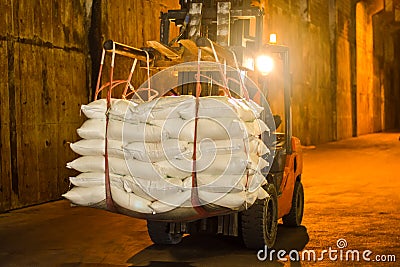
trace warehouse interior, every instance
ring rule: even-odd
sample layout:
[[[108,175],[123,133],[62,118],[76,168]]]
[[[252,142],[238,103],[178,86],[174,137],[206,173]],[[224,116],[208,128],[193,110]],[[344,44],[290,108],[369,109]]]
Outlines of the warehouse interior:
[[[80,105],[92,102],[100,63],[103,42],[110,39],[139,48],[145,46],[147,40],[159,40],[160,26],[158,22],[161,12],[179,8],[180,0],[126,0],[108,1],[94,0],[52,1],[26,0],[20,1],[6,0],[0,2],[0,10],[4,11],[0,19],[0,101],[1,105],[0,120],[0,213],[61,199],[61,195],[67,191],[70,185],[68,178],[76,173],[64,166],[78,156],[70,149],[69,144],[79,139],[76,130],[86,119],[80,113]],[[306,148],[381,132],[400,130],[400,49],[400,2],[395,0],[262,0],[253,2],[265,10],[263,40],[267,44],[270,33],[276,33],[278,43],[289,47],[292,82],[293,135],[298,137]],[[145,70],[141,69],[134,72],[133,82],[137,87],[145,80]],[[271,95],[281,85],[280,78],[271,77]],[[271,108],[278,110],[283,108],[271,101]],[[178,33],[178,29],[171,29],[171,36]],[[118,69],[116,76],[123,75]]]
[[[51,1],[35,0],[3,0],[0,5],[3,14],[0,18],[0,134],[0,236],[5,240],[0,247],[0,265],[11,266],[242,266],[246,264],[266,266],[255,257],[254,251],[244,250],[241,242],[234,238],[220,239],[216,237],[186,237],[183,243],[175,247],[153,245],[146,232],[146,221],[101,210],[82,207],[71,208],[69,202],[61,196],[71,188],[70,178],[79,172],[66,168],[66,164],[79,156],[70,149],[70,144],[80,139],[77,130],[87,118],[81,113],[81,106],[94,100],[104,41],[111,40],[139,48],[145,47],[148,40],[160,40],[160,13],[179,9],[186,0],[72,0]],[[353,245],[373,247],[380,253],[398,253],[398,230],[390,228],[399,222],[398,178],[394,169],[399,154],[400,106],[400,33],[400,0],[272,0],[249,1],[229,1],[258,7],[264,11],[262,41],[268,43],[271,34],[276,34],[278,44],[289,48],[290,57],[292,125],[293,135],[300,139],[305,156],[304,184],[306,195],[305,224],[295,228],[278,227],[277,249],[319,249],[344,236]],[[273,113],[283,115],[282,95],[278,94],[284,82],[278,72],[268,76],[268,101]],[[114,79],[126,77],[132,61],[118,57]],[[131,82],[136,88],[146,81],[146,68],[136,68]],[[179,29],[171,24],[169,39],[179,34]],[[272,262],[272,266],[286,266],[286,262]],[[109,71],[110,58],[106,58],[105,73]],[[301,266],[300,262],[292,262],[289,266]],[[210,0],[193,2],[223,2]]]
[[[100,60],[102,43],[109,38],[136,47],[144,46],[146,40],[159,40],[159,23],[151,23],[158,20],[160,12],[179,8],[179,1],[63,1],[59,2],[13,1],[1,2],[5,15],[1,19],[2,31],[0,45],[2,58],[1,71],[3,78],[1,82],[1,179],[0,210],[4,211],[57,199],[67,190],[70,171],[65,168],[65,163],[76,157],[67,144],[78,139],[75,131],[84,120],[79,114],[79,105],[88,103],[92,98]],[[293,121],[293,133],[306,145],[314,145],[364,134],[400,128],[400,90],[399,71],[400,57],[398,49],[399,42],[400,8],[396,1],[305,1],[261,1],[266,13],[263,34],[266,43],[270,33],[277,33],[278,41],[290,48],[293,89],[292,97]],[[134,82],[141,84],[142,73],[135,73]]]

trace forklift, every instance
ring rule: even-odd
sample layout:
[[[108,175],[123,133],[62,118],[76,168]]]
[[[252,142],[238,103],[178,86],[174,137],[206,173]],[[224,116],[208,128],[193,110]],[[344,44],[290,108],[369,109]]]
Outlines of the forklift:
[[[250,207],[246,206],[239,210],[216,212],[212,204],[201,208],[208,212],[191,216],[171,213],[167,215],[160,214],[142,215],[119,209],[118,212],[134,217],[146,219],[149,236],[155,244],[178,244],[185,234],[210,233],[241,237],[246,247],[253,249],[261,249],[265,246],[272,248],[276,240],[278,221],[282,220],[284,226],[298,227],[302,221],[304,205],[304,193],[301,180],[303,160],[300,140],[292,135],[291,94],[291,77],[289,69],[289,50],[287,46],[277,45],[273,39],[267,44],[262,44],[263,22],[264,11],[258,1],[242,0],[223,1],[215,0],[180,0],[180,9],[160,14],[160,41],[147,41],[147,47],[136,48],[109,40],[104,43],[104,51],[129,57],[139,61],[141,66],[162,72],[166,69],[170,69],[182,79],[195,76],[196,70],[175,67],[191,61],[217,62],[224,66],[227,77],[244,75],[258,81],[257,89],[250,97],[264,107],[262,95],[268,90],[267,77],[271,69],[270,55],[282,61],[284,108],[284,121],[277,115],[262,118],[270,127],[272,133],[261,137],[271,150],[272,158],[267,159],[272,163],[269,167],[261,170],[267,182],[263,187],[269,196],[264,199],[258,199]],[[161,92],[161,96],[165,94],[182,95],[194,95],[196,91],[191,84],[183,84]],[[218,85],[202,84],[201,95],[218,95]],[[180,30],[177,36],[170,38],[170,27],[173,22]],[[209,68],[206,73],[211,76],[220,70]],[[149,87],[150,79],[140,87]],[[285,128],[280,133],[277,128]],[[191,209],[188,214],[194,215]]]

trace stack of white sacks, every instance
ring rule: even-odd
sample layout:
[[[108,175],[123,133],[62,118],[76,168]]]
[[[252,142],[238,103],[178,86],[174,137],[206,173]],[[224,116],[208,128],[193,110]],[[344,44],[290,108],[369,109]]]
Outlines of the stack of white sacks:
[[[262,187],[266,182],[260,171],[269,164],[261,156],[270,152],[259,137],[262,132],[270,130],[259,118],[262,108],[253,102],[242,99],[233,99],[226,97],[199,97],[197,128],[195,132],[196,100],[193,96],[161,97],[149,102],[138,104],[128,100],[112,99],[111,107],[108,111],[105,99],[97,100],[81,107],[82,111],[88,119],[77,131],[82,140],[70,144],[71,149],[81,156],[66,165],[82,173],[69,179],[74,187],[63,196],[76,205],[95,206],[105,201],[105,157],[106,116],[110,117],[107,129],[109,171],[110,175],[112,200],[119,206],[139,213],[148,214],[162,213],[181,207],[192,207],[192,172],[196,170],[196,176],[198,196],[201,204],[211,203],[226,208],[237,209],[243,205],[252,205],[257,198],[261,199],[269,196]],[[192,158],[195,153],[197,161],[194,165]],[[194,154],[194,142],[196,138],[196,150]]]

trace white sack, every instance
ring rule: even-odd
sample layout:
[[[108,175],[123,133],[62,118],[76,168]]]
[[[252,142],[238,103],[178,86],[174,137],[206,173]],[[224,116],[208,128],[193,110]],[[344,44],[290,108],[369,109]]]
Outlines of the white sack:
[[[178,193],[167,196],[161,200],[155,201],[149,206],[153,209],[155,213],[160,213],[169,211],[175,208],[180,206],[185,202],[190,199],[191,195],[191,191],[183,191]]]
[[[149,206],[150,206],[151,202],[132,193],[129,193],[125,191],[118,186],[113,186],[112,184],[111,189],[111,193],[113,201],[120,206],[129,210],[130,210],[141,213],[148,214],[152,213],[152,211]]]
[[[157,126],[141,123],[135,124],[112,119],[110,119],[108,126],[108,138],[110,139],[123,141],[125,143],[139,141],[153,142],[157,142],[168,137],[166,134],[161,132],[161,128]],[[106,131],[106,121],[102,119],[87,119],[77,131],[78,135],[82,138],[87,139],[104,139]]]
[[[137,118],[132,118],[128,119],[130,113],[134,110],[137,105],[137,104],[131,101],[123,99],[115,99],[117,100],[113,101],[108,113],[109,118],[112,119],[125,121],[129,121],[133,123],[139,123],[139,119]]]
[[[109,164],[109,172],[122,175],[130,175],[134,177],[156,181],[163,178],[173,177],[183,179],[190,175],[187,173],[175,168],[166,161],[156,162],[154,164],[133,159],[123,159],[111,157],[108,158]],[[67,163],[67,167],[82,172],[105,172],[105,161],[103,156],[82,156],[71,162]]]
[[[255,137],[251,137],[248,142],[249,144],[248,153],[255,154],[259,156],[265,155],[266,154],[271,152],[261,139]]]
[[[124,190],[128,193],[132,193],[142,198],[152,202],[153,201],[157,200],[156,199],[152,197],[144,191],[141,187],[134,183],[129,179],[126,179],[126,177],[131,177],[129,176],[124,176],[124,178],[119,179],[122,181]]]
[[[252,205],[257,199],[264,199],[270,196],[269,195],[262,187],[259,187],[258,189],[253,192],[249,192],[246,197],[246,202],[248,205],[248,207]]]
[[[261,186],[257,191],[257,198],[260,199],[264,199],[270,196]]]
[[[182,186],[183,184],[181,179],[175,178],[160,179],[156,181],[146,180],[147,179],[135,178],[130,176],[126,176],[121,179],[124,183],[124,189],[128,192],[132,192],[141,197],[144,193],[149,199],[149,196],[152,200],[161,199],[161,200],[171,195],[173,195],[182,192]]]
[[[205,191],[199,191],[199,196],[203,204],[212,203],[224,207],[232,209],[237,209],[246,202],[248,205],[252,205],[256,199],[264,199],[269,196],[267,192],[261,187],[260,187],[252,193],[247,193],[246,191],[242,191],[237,193],[216,193]]]
[[[255,137],[251,137],[248,139],[242,139],[220,140],[202,139],[197,145],[197,151],[198,155],[209,154],[207,155],[224,154],[233,154],[242,152],[246,152],[249,154],[254,154],[258,156],[264,155],[270,152],[268,148],[261,139]],[[186,157],[186,158],[190,157],[193,153],[193,143],[188,143],[188,149],[179,156],[174,157],[180,159]]]
[[[266,178],[260,173],[258,172],[250,176],[246,174],[242,175],[220,175],[222,176],[210,175],[198,174],[197,179],[198,191],[205,191],[215,193],[226,193],[228,192],[235,193],[247,190],[250,193],[256,192],[259,188],[267,183]],[[183,182],[183,189],[187,190],[191,189],[192,185],[192,177],[187,177]]]
[[[145,162],[134,159],[126,159],[126,165],[128,172],[126,175],[130,175],[134,177],[155,181],[166,178],[176,178],[183,179],[190,175],[167,164],[163,163],[166,161],[162,161],[153,163]]]
[[[251,122],[245,122],[245,124],[248,135],[257,136],[261,135],[264,132],[268,132],[270,131],[268,127],[265,122],[259,119],[257,119]]]
[[[265,109],[259,105],[252,100],[238,99],[234,99],[234,100],[238,106],[241,106],[237,110],[240,118],[244,121],[252,121],[260,117],[261,112]]]
[[[225,118],[199,118],[197,126],[197,141],[199,141],[208,138],[214,140],[239,139],[243,139],[248,137],[248,133],[246,131],[245,124],[239,120],[235,119]],[[194,119],[183,128],[181,134],[183,140],[194,141]]]
[[[168,139],[162,141],[158,143],[133,142],[128,144],[124,146],[124,150],[127,157],[131,157],[143,161],[150,162],[154,162],[164,160],[168,158],[173,158],[180,155],[186,151],[188,147],[188,142],[182,141],[175,139]]]
[[[138,106],[136,107],[136,111],[142,113],[144,113],[150,110],[164,110],[172,106],[179,106],[184,103],[191,102],[194,98],[194,96],[187,95],[184,95],[180,96],[167,96],[158,98],[151,101],[142,103],[138,103]]]
[[[220,140],[204,139],[197,143],[196,147],[197,151],[197,155],[201,156],[202,155],[230,154],[233,154],[247,151],[250,144],[246,139],[242,139]],[[191,158],[193,154],[194,147],[194,143],[188,143],[188,148],[186,151],[175,157],[176,159]]]
[[[72,203],[83,206],[89,206],[94,205],[102,201],[106,198],[105,193],[105,187],[103,186],[96,186],[92,187],[75,187],[70,190],[66,193],[62,195],[64,197],[71,201]]]
[[[240,139],[246,138],[248,135],[246,131],[246,127],[244,123],[236,119],[230,118],[198,118],[197,135],[197,141],[208,138],[215,140]],[[187,120],[179,118],[174,119],[162,120],[155,120],[149,122],[152,124],[161,127],[164,134],[165,132],[169,137],[185,141],[192,142],[194,141],[195,119]]]
[[[248,142],[244,139],[238,139],[222,140],[202,139],[197,145],[197,147],[198,153],[205,154],[232,154],[246,151],[246,142]],[[193,145],[191,142],[191,151],[189,152],[193,153]]]
[[[104,139],[106,130],[106,121],[103,119],[88,119],[83,123],[81,127],[77,129],[77,132],[80,137],[86,139]]]
[[[86,105],[81,105],[81,110],[87,118],[94,119],[105,119],[107,111],[107,99],[100,99],[92,102]],[[121,120],[125,119],[125,115],[133,110],[137,104],[131,101],[122,99],[117,99],[111,98],[111,107],[108,113],[110,117]]]
[[[257,116],[258,114],[257,119],[261,113],[262,112],[264,111],[264,107],[261,106],[255,102],[251,99],[247,100],[243,99],[237,101],[240,101],[245,102],[252,110],[253,111],[254,111]],[[243,120],[248,121],[244,117]]]
[[[67,168],[71,168],[81,172],[105,172],[105,160],[104,156],[83,156],[78,158],[71,162],[67,163]],[[110,173],[113,173],[123,175],[128,175],[130,174],[126,160],[119,158],[112,157],[108,157],[109,169]]]
[[[70,148],[76,153],[83,156],[88,156],[105,155],[105,139],[83,139],[81,140],[70,144]],[[111,156],[123,158],[124,156],[123,150],[121,141],[113,140],[108,140],[108,155]]]
[[[256,172],[261,172],[262,169],[268,166],[269,166],[269,164],[266,160],[259,156],[255,154],[249,154],[249,158],[250,166],[249,165],[250,174],[252,174]]]
[[[244,174],[248,165],[248,156],[244,153],[238,153],[232,155],[228,154],[207,155],[198,158],[196,162],[196,171],[199,173],[214,175],[229,174]],[[163,161],[155,163],[156,164],[163,169],[165,173],[172,177],[179,177],[184,178],[185,176],[183,176],[186,172],[186,176],[190,176],[193,169],[193,162],[190,157],[183,159],[172,159],[168,161]]]
[[[257,190],[262,186],[268,183],[267,182],[266,178],[259,172],[257,172],[252,175],[249,175],[248,187],[248,191],[251,193],[255,192]]]
[[[203,117],[209,117],[213,118],[222,117],[227,117],[237,119],[241,119],[244,121],[253,121],[260,116],[260,114],[264,109],[253,102],[251,103],[243,99],[239,99],[229,98],[225,96],[211,96],[209,97],[201,97],[199,100],[199,105],[198,116]],[[193,99],[191,108],[186,109],[182,109],[180,112],[181,117],[187,120],[191,119],[195,117],[195,99]]]
[[[174,160],[166,160],[153,163],[153,164],[159,173],[163,174],[164,177],[169,178],[177,178],[184,179],[189,176],[191,175],[191,168],[189,168],[190,164],[187,160],[186,162],[187,164],[184,166],[177,164],[176,165],[176,160],[172,159]],[[138,177],[140,176],[135,175]]]
[[[164,139],[168,138],[167,134],[162,132],[160,127],[143,123],[134,124],[110,119],[108,127],[108,138],[116,140],[121,140],[125,143],[134,142],[159,142]]]
[[[238,192],[246,190],[247,174],[241,175],[217,175],[201,174],[197,174],[197,180],[198,190],[219,193],[234,192]],[[192,177],[185,178],[184,185],[186,187],[191,187]]]
[[[258,119],[251,122],[245,122],[234,118],[224,117],[214,117],[216,118],[208,117],[209,118],[201,117],[198,119],[197,134],[197,140],[199,141],[208,138],[216,140],[243,139],[252,136],[258,136],[269,130],[268,126],[263,121]],[[172,118],[174,119],[160,120],[152,120],[148,123],[161,127],[164,134],[165,132],[169,137],[190,142],[193,142],[194,138],[195,119],[187,120],[179,118]]]
[[[158,98],[152,101],[141,103],[134,109],[130,110],[132,111],[126,115],[126,119],[130,120],[135,118],[140,120],[142,122],[148,122],[151,120],[163,120],[173,118],[179,118],[180,116],[179,111],[188,108],[191,104],[190,100],[193,99],[193,96],[186,96],[169,96]]]
[[[87,118],[94,119],[105,119],[105,114],[107,110],[107,103],[106,99],[101,99],[93,101],[86,105],[81,105],[81,110]],[[116,99],[112,99],[112,103],[114,100]]]
[[[84,187],[103,186],[104,186],[105,182],[105,173],[103,172],[84,172],[82,173],[81,173],[75,177],[70,177],[69,179],[72,184],[76,186]],[[110,173],[109,175],[111,180],[117,180],[122,178],[124,176],[118,174]]]

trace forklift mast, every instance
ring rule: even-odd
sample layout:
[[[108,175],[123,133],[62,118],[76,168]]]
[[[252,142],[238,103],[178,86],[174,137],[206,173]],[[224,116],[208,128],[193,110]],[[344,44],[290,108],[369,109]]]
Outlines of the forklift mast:
[[[210,0],[200,1],[180,0],[181,9],[177,10],[170,10],[165,13],[161,13],[160,38],[161,43],[171,46],[176,42],[182,39],[188,39],[194,41],[199,37],[204,37],[224,47],[228,47],[235,51],[244,48],[258,50],[262,44],[263,20],[264,11],[260,6],[258,1],[242,0],[224,1]],[[180,33],[178,37],[170,41],[169,31],[171,21],[180,28]]]
[[[258,55],[266,52],[270,54],[278,54],[283,61],[284,81],[285,133],[286,139],[291,140],[292,135],[291,114],[291,78],[289,64],[289,52],[288,47],[274,44],[263,45],[263,22],[264,10],[259,1],[251,0],[180,0],[180,10],[170,10],[165,13],[161,13],[160,20],[160,42],[164,45],[171,48],[176,42],[180,42],[184,46],[188,46],[188,42],[195,42],[196,46],[204,48],[208,46],[210,41],[214,44],[217,54],[221,55],[225,59],[227,63],[233,65],[233,61],[240,69],[250,71],[256,71],[254,60]],[[171,40],[169,35],[171,22],[181,29],[179,35]],[[286,153],[292,154],[292,146],[291,141],[285,143]],[[234,52],[234,60],[231,59]],[[264,78],[261,77],[262,84]]]

